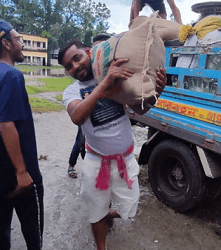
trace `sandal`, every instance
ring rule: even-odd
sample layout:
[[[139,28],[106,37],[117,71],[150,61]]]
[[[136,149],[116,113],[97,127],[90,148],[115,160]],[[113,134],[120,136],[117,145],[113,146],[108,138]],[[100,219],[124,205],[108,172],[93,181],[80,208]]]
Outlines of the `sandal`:
[[[69,165],[68,169],[68,173],[69,177],[74,178],[78,178],[77,172],[74,168],[74,166]]]

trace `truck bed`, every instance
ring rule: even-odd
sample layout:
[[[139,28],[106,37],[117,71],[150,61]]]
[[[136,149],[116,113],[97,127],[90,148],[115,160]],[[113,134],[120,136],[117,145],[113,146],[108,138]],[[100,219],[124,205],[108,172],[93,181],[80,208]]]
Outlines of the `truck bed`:
[[[217,47],[213,48],[191,47],[166,47],[166,59],[165,66],[168,77],[168,83],[160,97],[156,106],[143,115],[130,115],[131,118],[146,126],[154,128],[195,144],[203,148],[208,149],[216,153],[221,154],[221,70],[220,72],[221,66],[219,63],[221,59],[221,48]],[[177,67],[175,62],[180,56],[187,56],[192,57],[196,60],[197,68],[185,68]]]

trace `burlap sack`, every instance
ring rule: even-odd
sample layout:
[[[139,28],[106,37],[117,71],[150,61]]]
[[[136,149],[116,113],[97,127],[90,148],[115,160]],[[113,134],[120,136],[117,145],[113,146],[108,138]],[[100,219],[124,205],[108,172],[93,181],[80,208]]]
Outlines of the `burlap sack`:
[[[160,18],[156,18],[155,14],[153,17],[153,21],[155,25],[157,31],[159,35],[163,41],[176,40],[180,39],[178,38],[179,30],[181,26],[181,24]]]
[[[164,44],[157,31],[155,22],[158,21],[154,14],[150,18],[142,16],[135,18],[129,30],[123,34],[117,35],[93,47],[91,53],[92,65],[94,76],[98,83],[102,81],[106,74],[109,66],[114,59],[127,58],[130,60],[121,66],[134,70],[133,76],[127,80],[123,81],[121,84],[122,87],[120,92],[111,96],[110,98],[123,104],[128,104],[137,114],[143,114],[157,101],[156,92],[156,71],[164,67],[165,53]],[[158,27],[162,27],[159,21]],[[162,35],[165,36],[165,32],[161,32]],[[174,34],[170,36],[174,36]]]

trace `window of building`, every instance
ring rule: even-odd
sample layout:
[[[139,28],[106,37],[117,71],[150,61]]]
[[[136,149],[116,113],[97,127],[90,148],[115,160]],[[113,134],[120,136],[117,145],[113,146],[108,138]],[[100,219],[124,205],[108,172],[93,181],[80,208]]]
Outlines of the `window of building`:
[[[31,41],[29,40],[23,40],[23,42],[25,46],[29,46],[30,48],[31,44]]]

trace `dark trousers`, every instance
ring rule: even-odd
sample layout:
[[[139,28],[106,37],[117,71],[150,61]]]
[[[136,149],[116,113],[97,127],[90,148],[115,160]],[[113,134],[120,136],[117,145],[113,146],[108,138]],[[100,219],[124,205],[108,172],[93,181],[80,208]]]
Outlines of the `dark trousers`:
[[[83,158],[84,160],[85,152],[85,139],[83,134],[82,133],[81,127],[79,125],[78,130],[78,131],[74,145],[72,149],[72,150],[69,160],[69,164],[72,166],[76,165],[77,160],[80,153],[81,153],[82,160]]]
[[[43,185],[41,184],[37,185],[30,190],[24,194],[21,194],[13,198],[1,198],[0,201],[0,250],[9,250],[11,245],[11,224],[13,213],[14,208],[21,224],[21,229],[26,242],[27,248],[29,250],[40,250],[42,244],[43,222]]]

